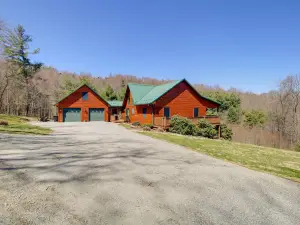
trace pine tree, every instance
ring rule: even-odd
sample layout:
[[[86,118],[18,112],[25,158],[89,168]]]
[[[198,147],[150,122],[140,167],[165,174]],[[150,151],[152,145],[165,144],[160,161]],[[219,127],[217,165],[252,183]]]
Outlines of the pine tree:
[[[3,54],[6,60],[14,65],[17,69],[17,76],[21,84],[25,87],[26,98],[26,110],[25,112],[28,116],[30,105],[30,101],[32,96],[31,89],[31,81],[33,77],[42,67],[42,63],[34,63],[30,60],[29,55],[34,55],[39,53],[39,49],[35,49],[31,53],[29,45],[32,41],[31,36],[27,35],[22,25],[18,25],[14,31],[10,32],[8,36],[5,40],[1,40],[3,45]]]
[[[102,93],[101,95],[104,99],[109,100],[116,100],[118,99],[117,95],[113,89],[110,85],[107,85],[105,89]]]

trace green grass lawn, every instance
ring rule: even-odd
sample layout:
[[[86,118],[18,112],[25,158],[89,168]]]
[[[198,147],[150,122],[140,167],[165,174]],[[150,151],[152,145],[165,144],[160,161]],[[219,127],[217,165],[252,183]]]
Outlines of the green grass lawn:
[[[52,132],[51,129],[32,125],[28,123],[29,121],[37,119],[35,118],[22,117],[9,115],[0,114],[0,121],[7,121],[9,125],[7,126],[0,125],[0,132],[5,133],[25,134],[29,134],[44,135],[50,134]]]
[[[248,168],[268,173],[300,182],[300,152],[264,147],[220,140],[215,140],[203,138],[199,138],[176,135],[168,133],[140,132],[145,135],[177,144],[208,155],[244,166]]]

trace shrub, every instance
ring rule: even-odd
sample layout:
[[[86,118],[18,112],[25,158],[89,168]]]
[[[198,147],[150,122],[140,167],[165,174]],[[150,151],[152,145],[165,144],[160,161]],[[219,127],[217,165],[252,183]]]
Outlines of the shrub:
[[[300,152],[300,142],[299,142],[295,145],[294,149],[295,151]]]
[[[212,138],[216,137],[218,132],[217,131],[215,128],[206,128],[204,129],[203,130],[203,136],[208,138]]]
[[[216,108],[207,108],[206,115],[207,116],[217,116],[220,114],[218,113]]]
[[[173,133],[181,134],[186,135],[194,135],[195,130],[196,126],[192,123],[192,121],[186,118],[178,116],[173,116],[170,122],[170,126],[169,131]]]
[[[209,128],[207,127],[212,127],[213,129],[213,125],[212,124],[207,121],[209,120],[203,119],[199,119],[197,125],[200,129]]]
[[[143,128],[146,127],[150,127],[148,128],[153,129],[155,127],[151,124],[143,124],[142,126]]]
[[[216,131],[215,126],[210,123],[206,120],[204,119],[200,119],[197,124],[197,128],[195,132],[198,136],[201,136],[210,138],[214,138],[217,134],[217,129]]]
[[[195,126],[195,127],[193,131],[193,136],[203,136],[202,128],[201,130],[199,127]]]
[[[133,126],[137,127],[141,126],[140,122],[133,122],[132,125]]]
[[[145,131],[151,131],[151,128],[147,126],[144,126],[143,129]]]
[[[263,127],[265,124],[267,120],[267,116],[264,112],[256,110],[251,110],[253,111],[246,112],[244,116],[245,116],[244,121],[244,125],[249,127],[252,128],[255,126]]]
[[[221,124],[220,130],[221,128],[221,138],[222,138],[226,140],[232,140],[232,137],[233,133],[231,128],[230,128],[225,124]]]
[[[8,126],[8,122],[6,121],[0,121],[0,126]]]
[[[240,123],[241,116],[242,112],[241,114],[241,110],[240,108],[236,108],[231,106],[232,107],[229,107],[227,115],[227,118],[228,122],[238,124]]]

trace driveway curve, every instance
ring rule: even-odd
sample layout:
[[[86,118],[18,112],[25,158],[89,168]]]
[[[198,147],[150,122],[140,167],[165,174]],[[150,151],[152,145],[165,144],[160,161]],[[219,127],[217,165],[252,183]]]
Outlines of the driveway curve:
[[[276,224],[280,225],[289,224],[299,224],[300,218],[300,184],[270,175],[254,171],[191,151],[183,147],[178,146],[138,134],[112,123],[99,122],[89,123],[54,123],[50,122],[38,124],[47,127],[51,127],[55,132],[48,136],[28,136],[0,134],[0,224],[181,224]]]

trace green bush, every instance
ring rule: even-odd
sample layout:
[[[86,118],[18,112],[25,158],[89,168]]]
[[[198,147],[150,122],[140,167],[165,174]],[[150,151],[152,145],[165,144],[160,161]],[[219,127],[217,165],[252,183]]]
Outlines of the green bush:
[[[196,125],[190,120],[186,118],[178,116],[175,116],[171,119],[169,131],[173,133],[176,133],[184,135],[188,135],[201,136],[210,138],[214,138],[217,134],[217,131],[213,125],[206,120],[204,119],[200,119]]]
[[[295,145],[294,149],[295,151],[300,152],[300,142],[299,142]]]
[[[136,126],[137,127],[141,126],[140,122],[134,122],[133,121],[132,126]]]
[[[244,125],[249,127],[252,128],[255,126],[263,127],[265,124],[267,120],[267,116],[264,112],[257,110],[253,110],[248,112],[247,112],[243,115],[245,116],[244,121]]]
[[[240,108],[236,108],[231,106],[232,107],[229,107],[227,115],[227,118],[228,122],[236,124],[240,123],[240,121],[242,113]]]
[[[192,122],[192,121],[184,117],[176,116],[174,116],[171,118],[169,131],[173,133],[175,133],[185,135],[194,135],[196,127]]]
[[[199,119],[197,125],[200,129],[209,128],[214,128],[214,127],[211,123],[210,124],[208,120],[204,119]]]
[[[150,127],[148,128],[153,129],[155,127],[151,124],[143,124],[142,126],[143,128],[146,127]]]
[[[201,136],[210,138],[214,138],[217,134],[217,129],[216,131],[215,126],[210,123],[206,120],[204,119],[200,119],[197,124],[197,127],[196,132],[198,136]]]
[[[203,136],[208,138],[212,138],[216,137],[218,133],[216,129],[214,128],[206,128],[205,130],[204,128],[203,135]]]
[[[221,124],[220,130],[221,128],[221,138],[222,138],[226,140],[232,140],[232,137],[233,133],[231,128],[230,128],[225,124]]]
[[[206,115],[207,116],[217,116],[220,114],[218,113],[216,108],[207,108]]]

